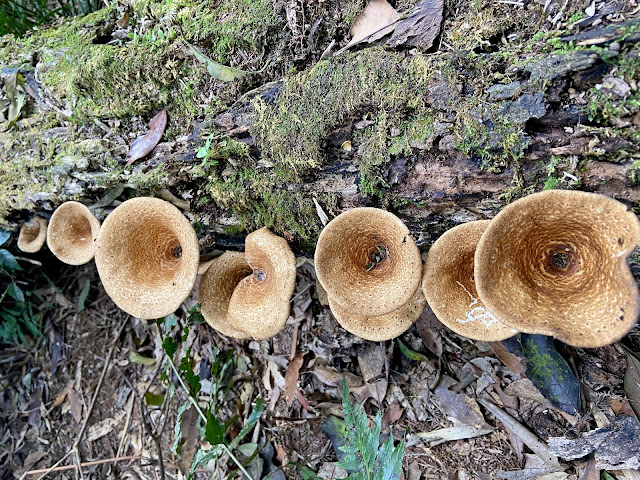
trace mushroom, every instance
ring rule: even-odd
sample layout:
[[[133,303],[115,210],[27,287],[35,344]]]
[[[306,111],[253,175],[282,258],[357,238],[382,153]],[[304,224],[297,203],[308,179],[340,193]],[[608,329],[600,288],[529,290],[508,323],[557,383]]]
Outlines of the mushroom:
[[[62,262],[72,265],[81,265],[90,261],[94,256],[94,242],[100,230],[100,223],[85,205],[74,201],[70,201],[62,204],[56,209],[51,217],[47,231],[47,244],[52,253]]]
[[[401,307],[413,311],[406,305],[414,296],[419,288],[422,272],[422,263],[420,253],[407,228],[399,218],[387,211],[366,207],[346,211],[328,223],[319,236],[315,254],[315,265],[318,279],[330,298],[336,318],[345,318],[345,311],[364,319],[395,313],[386,317],[389,321],[397,321]],[[354,335],[371,330],[366,328],[358,328]],[[397,336],[396,329],[389,327],[386,331]],[[345,323],[344,327],[349,330],[351,323]]]
[[[517,331],[499,321],[484,305],[479,299],[474,278],[474,255],[478,241],[490,222],[489,220],[480,220],[459,225],[445,232],[430,248],[425,265],[422,283],[422,290],[430,307],[441,322],[456,333],[475,340],[492,341],[500,341],[515,335]]]
[[[640,312],[640,294],[625,259],[640,242],[640,221],[624,204],[603,195],[573,191],[551,190],[530,195],[507,206],[492,220],[479,241],[475,255],[475,270],[476,286],[481,300],[500,321],[522,332],[549,335],[571,345],[588,348],[600,347],[615,342],[632,328]]]
[[[422,289],[418,287],[409,301],[397,309],[389,313],[378,316],[368,316],[360,315],[352,310],[345,308],[334,302],[330,296],[328,300],[330,308],[334,316],[338,322],[345,330],[366,340],[375,341],[382,341],[397,337],[407,330],[420,316],[424,310],[425,306],[425,298],[423,294]]]
[[[201,305],[201,312],[209,325],[224,334],[236,338],[262,340],[274,336],[284,328],[290,312],[290,300],[295,287],[296,271],[295,257],[285,239],[276,236],[265,227],[248,235],[245,241],[245,253],[227,252],[214,260],[202,277],[198,294]]]
[[[106,292],[122,310],[143,320],[163,317],[174,312],[190,293],[195,283],[199,265],[199,246],[197,236],[191,224],[176,207],[163,200],[147,197],[141,197],[128,200],[119,205],[105,220],[96,241],[96,266]]]
[[[20,229],[17,245],[20,250],[27,253],[34,253],[39,251],[42,247],[46,239],[47,233],[47,220],[39,216],[35,216],[23,224]]]

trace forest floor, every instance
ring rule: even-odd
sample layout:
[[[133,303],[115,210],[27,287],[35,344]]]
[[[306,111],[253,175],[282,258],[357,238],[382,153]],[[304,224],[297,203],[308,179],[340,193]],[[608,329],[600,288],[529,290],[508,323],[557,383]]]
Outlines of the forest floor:
[[[558,343],[545,354],[566,359],[562,380],[549,371],[544,394],[527,379],[537,373],[503,345],[469,340],[443,327],[429,310],[397,341],[369,342],[349,334],[337,324],[317,283],[311,253],[325,213],[330,217],[353,205],[371,205],[396,210],[409,226],[424,255],[434,239],[451,225],[494,215],[504,203],[541,188],[573,188],[602,192],[638,207],[640,99],[636,24],[625,25],[620,41],[578,46],[558,39],[600,25],[638,20],[639,7],[634,1],[588,2],[452,1],[445,3],[441,33],[427,52],[365,45],[328,63],[320,59],[330,46],[345,47],[349,29],[366,2],[237,0],[229,11],[200,2],[113,2],[106,10],[16,39],[0,38],[0,57],[15,67],[1,68],[3,84],[18,69],[24,77],[25,108],[14,126],[0,134],[0,223],[13,228],[34,212],[47,214],[63,200],[80,197],[102,218],[128,197],[155,194],[166,186],[191,207],[188,215],[198,232],[204,254],[242,248],[242,235],[263,224],[291,240],[298,257],[298,278],[287,327],[269,341],[235,341],[194,320],[195,297],[162,323],[140,321],[121,312],[103,290],[93,262],[81,267],[65,267],[46,251],[33,257],[42,267],[19,260],[38,283],[29,285],[42,310],[42,336],[0,351],[0,478],[36,478],[63,458],[49,478],[160,478],[184,478],[198,450],[209,448],[192,409],[162,343],[167,335],[178,344],[171,361],[200,378],[199,403],[214,408],[221,423],[229,421],[225,442],[238,437],[262,398],[265,411],[234,451],[253,478],[344,478],[347,474],[336,467],[331,418],[344,418],[340,386],[343,377],[371,420],[381,411],[383,434],[406,440],[403,468],[404,479],[639,479],[638,423],[628,424],[640,404],[640,332],[637,326],[618,343],[601,349],[578,349]],[[156,150],[129,169],[124,167],[130,144],[148,131],[148,121],[162,107],[170,113],[166,132]],[[230,83],[211,77],[182,41],[196,44],[223,64],[257,72]],[[227,455],[197,467],[195,478],[242,476],[232,458]],[[534,100],[544,94],[547,118],[518,102],[524,97]],[[504,106],[525,116],[516,122],[493,123]],[[556,437],[555,450],[584,452],[573,459],[558,459],[546,443]],[[400,0],[393,4],[399,12],[409,11],[417,2]],[[273,82],[282,90],[277,104],[268,96]],[[541,62],[560,52],[564,60],[546,66]],[[630,263],[638,281],[639,254]],[[251,111],[242,110],[248,98],[257,99]],[[597,438],[595,453],[585,438]],[[543,75],[567,67],[556,78]],[[591,109],[591,119],[576,107]]]

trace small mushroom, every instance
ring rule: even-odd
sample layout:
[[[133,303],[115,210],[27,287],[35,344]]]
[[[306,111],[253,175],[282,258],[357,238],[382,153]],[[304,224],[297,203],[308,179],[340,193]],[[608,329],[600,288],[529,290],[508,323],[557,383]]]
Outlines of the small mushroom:
[[[315,265],[318,279],[326,291],[336,311],[341,307],[335,317],[345,318],[344,311],[365,318],[381,317],[393,313],[388,319],[396,319],[396,312],[403,308],[414,296],[419,288],[422,274],[422,263],[420,253],[407,228],[401,220],[390,212],[374,208],[356,208],[343,213],[328,223],[319,236],[315,254]],[[358,328],[358,332],[370,330]],[[394,332],[393,328],[389,327],[388,332]]]
[[[39,251],[44,244],[47,234],[47,220],[39,216],[35,216],[23,224],[20,229],[17,245],[20,250],[27,253],[34,253]]]
[[[274,336],[284,328],[290,312],[290,300],[295,287],[296,273],[296,264],[295,257],[285,239],[277,236],[265,227],[248,235],[245,241],[245,253],[227,252],[214,260],[202,277],[198,295],[202,306],[201,311],[206,321],[215,329],[226,335],[236,338],[262,340]]]
[[[407,303],[389,313],[378,316],[368,316],[360,315],[356,312],[345,308],[334,302],[330,296],[328,300],[330,308],[334,316],[338,322],[345,330],[366,340],[375,341],[384,341],[397,337],[407,330],[420,316],[424,310],[425,306],[425,298],[421,288],[419,287]]]
[[[492,220],[479,241],[475,255],[475,272],[476,286],[481,300],[500,321],[522,332],[549,335],[573,346],[592,348],[608,345],[621,338],[632,328],[640,312],[640,297],[637,285],[626,262],[628,256],[640,242],[640,221],[624,204],[603,195],[573,191],[551,190],[530,195],[507,206]]]
[[[87,207],[79,202],[71,201],[62,204],[56,209],[51,217],[47,231],[47,244],[52,253],[62,262],[72,265],[81,265],[90,261],[94,256],[94,242],[100,230],[100,223]]]
[[[499,321],[484,305],[480,300],[476,289],[474,275],[474,255],[478,241],[491,221],[481,220],[459,225],[445,232],[430,248],[425,265],[422,284],[422,289],[429,305],[439,320],[456,333],[475,340],[492,341],[501,341],[514,335],[518,332]]]
[[[105,220],[96,241],[96,266],[106,292],[123,311],[142,319],[152,319],[166,316],[176,311],[191,291],[195,283],[199,264],[199,248],[197,236],[191,224],[176,207],[165,201],[156,198],[142,197],[128,200],[119,205]]]

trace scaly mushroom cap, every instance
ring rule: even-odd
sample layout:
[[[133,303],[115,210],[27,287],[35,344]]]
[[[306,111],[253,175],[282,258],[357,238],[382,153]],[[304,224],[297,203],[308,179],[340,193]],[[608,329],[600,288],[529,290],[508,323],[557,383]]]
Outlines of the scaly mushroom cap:
[[[400,308],[409,301],[420,284],[422,273],[422,263],[420,253],[408,229],[398,217],[386,211],[374,208],[354,208],[343,213],[328,223],[319,236],[315,254],[315,264],[317,276],[328,295],[334,302],[346,309],[366,317],[384,315]]]
[[[117,305],[126,312],[142,319],[160,318],[173,313],[190,293],[195,283],[199,261],[199,248],[197,236],[191,224],[176,207],[165,201],[155,198],[143,197],[128,200],[122,203],[106,218],[96,241],[96,265],[105,290]]]
[[[241,252],[232,252],[228,251],[212,260],[201,278],[198,291],[198,297],[201,304],[201,312],[205,320],[211,327],[225,335],[239,339],[247,339],[251,336],[231,326],[227,319],[229,304],[234,290],[241,280],[251,274],[252,270],[245,258],[245,254]]]
[[[481,302],[477,293],[474,276],[474,255],[478,241],[491,221],[481,220],[459,225],[445,232],[430,248],[425,265],[422,283],[422,290],[430,307],[441,322],[455,332],[471,339],[487,341],[500,341],[515,335],[517,331],[501,323]]]
[[[47,220],[39,216],[35,216],[27,222],[22,225],[19,234],[17,245],[20,250],[27,253],[34,253],[39,251],[43,246],[47,236]]]
[[[418,287],[408,302],[392,312],[378,316],[367,316],[358,314],[356,311],[343,307],[336,303],[332,297],[329,297],[329,306],[334,316],[340,325],[346,330],[353,334],[370,341],[384,341],[397,337],[406,331],[420,316],[424,310],[426,304],[422,289]]]
[[[285,239],[277,236],[265,227],[248,235],[245,241],[245,258],[254,273],[243,279],[236,287],[230,300],[228,310],[228,323],[235,328],[244,332],[252,338],[258,340],[267,339],[277,334],[284,328],[290,312],[290,300],[295,289],[296,273],[296,259]]]
[[[98,235],[101,227],[97,219],[85,205],[74,201],[69,201],[60,205],[54,212],[49,222],[47,233],[47,244],[52,253],[62,262],[72,265],[82,265],[94,258],[94,242]]]
[[[632,328],[640,312],[640,294],[625,260],[640,241],[640,220],[625,205],[603,195],[572,191],[551,190],[530,195],[507,206],[492,220],[479,241],[475,255],[475,270],[476,286],[481,300],[500,321],[522,332],[550,335],[570,345],[589,348],[604,346],[621,338]]]

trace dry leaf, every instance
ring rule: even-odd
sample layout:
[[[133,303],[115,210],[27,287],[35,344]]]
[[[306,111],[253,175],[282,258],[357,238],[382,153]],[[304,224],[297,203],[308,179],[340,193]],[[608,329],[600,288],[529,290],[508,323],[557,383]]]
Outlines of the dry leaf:
[[[441,357],[443,349],[441,336],[439,332],[443,325],[439,321],[429,306],[427,305],[424,311],[418,319],[416,323],[416,327],[424,345],[428,349],[437,356]]]
[[[379,39],[393,31],[395,24],[400,17],[397,11],[385,0],[370,0],[366,7],[363,11],[356,19],[350,30],[352,37],[351,41],[343,48],[336,53],[336,55],[353,46],[364,41],[368,42],[372,42]]]
[[[361,405],[367,398],[372,397],[381,405],[386,393],[388,382],[386,378],[383,374],[385,362],[385,354],[382,348],[377,343],[371,343],[365,350],[358,355],[358,363],[365,383],[363,386],[350,389]]]
[[[390,404],[383,414],[381,421],[381,426],[382,430],[384,430],[391,425],[397,422],[401,417],[404,411],[404,410],[399,403],[394,401],[394,402]]]
[[[501,342],[490,342],[489,344],[495,354],[498,358],[514,375],[516,379],[525,377],[526,371],[526,364],[524,358],[518,356],[508,351]]]
[[[165,129],[167,120],[166,110],[163,109],[154,116],[150,123],[149,133],[134,141],[130,149],[129,157],[125,166],[127,166],[146,155],[153,150],[160,140]]]
[[[108,418],[98,422],[88,428],[86,441],[90,442],[94,441],[104,436],[113,431],[114,427],[119,424],[123,417],[123,414],[114,418]]]
[[[67,397],[69,404],[71,413],[75,421],[79,424],[82,420],[83,405],[81,400],[78,394],[72,387],[68,392]]]
[[[303,353],[299,352],[288,365],[285,374],[285,381],[284,392],[287,405],[290,405],[294,398],[297,398],[297,393],[298,389],[297,384],[300,369],[302,365],[304,356]]]
[[[596,469],[596,463],[594,458],[590,458],[587,463],[585,468],[578,480],[600,480],[600,473],[598,469]]]
[[[197,424],[198,418],[198,413],[194,406],[190,406],[184,413],[180,425],[180,429],[182,433],[180,456],[178,463],[178,467],[183,474],[187,474],[190,470],[191,465],[194,458],[195,454],[199,447],[199,432]]]
[[[392,47],[402,46],[419,48],[423,50],[428,50],[439,33],[443,15],[443,0],[420,0],[414,7],[410,14],[405,18],[398,22],[391,38],[387,44]]]
[[[365,382],[359,377],[349,372],[343,373],[338,372],[335,368],[331,367],[319,366],[312,371],[322,383],[328,386],[335,387],[339,387],[344,377],[350,389],[361,387]]]
[[[624,390],[628,398],[629,402],[637,417],[640,418],[640,361],[627,352],[627,368],[624,379]]]

